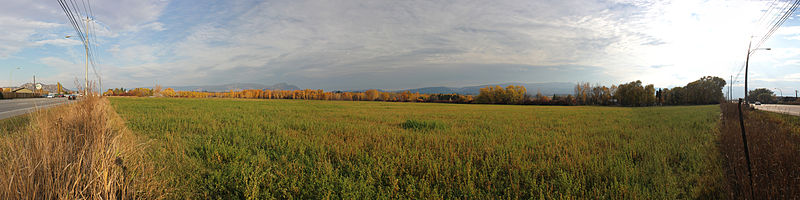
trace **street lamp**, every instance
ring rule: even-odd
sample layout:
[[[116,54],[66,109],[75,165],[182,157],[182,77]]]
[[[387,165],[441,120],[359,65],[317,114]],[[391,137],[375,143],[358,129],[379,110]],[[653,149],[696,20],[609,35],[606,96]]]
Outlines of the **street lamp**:
[[[88,31],[87,34],[86,41],[84,41],[83,40],[86,53],[86,57],[85,76],[85,84],[84,95],[88,95],[89,90],[88,75],[89,56],[88,42]],[[64,37],[67,38],[73,37],[69,35],[68,35]],[[87,23],[88,25],[88,21],[87,19]]]
[[[782,91],[780,88],[774,88],[772,89],[776,89],[780,91],[781,97],[783,96]]]
[[[752,40],[752,36],[751,39],[749,46],[748,44],[748,50],[746,58],[745,77],[745,99],[746,103],[748,100],[747,95],[748,97],[748,75],[749,61],[750,55],[754,53],[757,50],[771,50],[771,48],[761,48],[755,49],[751,51]]]

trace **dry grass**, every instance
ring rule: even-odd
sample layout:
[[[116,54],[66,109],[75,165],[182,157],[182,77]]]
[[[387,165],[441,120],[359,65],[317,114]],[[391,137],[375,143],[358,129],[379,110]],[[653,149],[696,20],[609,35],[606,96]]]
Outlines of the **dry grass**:
[[[750,198],[750,186],[744,152],[738,113],[737,104],[721,104],[723,115],[721,126],[721,136],[719,148],[723,156],[729,191],[728,198],[733,199],[795,199],[800,198],[800,145],[800,135],[793,133],[793,127],[797,127],[796,117],[781,116],[771,113],[750,110],[743,108],[745,124],[753,174],[754,192],[754,198]],[[786,119],[795,118],[794,122]]]
[[[89,98],[77,103],[34,113],[30,117],[27,127],[5,135],[0,135],[0,193],[0,199],[158,199],[164,191],[160,183],[153,178],[157,172],[143,154],[145,146],[138,138],[125,128],[124,123],[116,114],[106,99],[96,98]]]

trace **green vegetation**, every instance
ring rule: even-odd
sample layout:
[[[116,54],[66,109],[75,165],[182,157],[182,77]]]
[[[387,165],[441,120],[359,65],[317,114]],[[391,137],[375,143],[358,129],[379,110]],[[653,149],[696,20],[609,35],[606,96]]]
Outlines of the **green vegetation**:
[[[111,98],[112,104],[131,130],[151,139],[149,155],[166,171],[160,175],[176,189],[174,198],[214,198],[227,199],[250,198],[284,198],[321,199],[330,197],[352,199],[420,198],[470,198],[474,199],[543,198],[643,199],[720,198],[724,179],[715,145],[720,111],[717,105],[636,108],[618,107],[579,107],[442,104],[334,101],[152,98]]]
[[[26,128],[29,123],[30,119],[30,115],[25,114],[27,115],[22,115],[9,118],[3,119],[0,120],[0,136],[16,132]]]
[[[445,125],[437,121],[428,121],[412,120],[408,120],[400,125],[405,129],[422,130],[430,130],[441,129],[445,129],[446,127]]]

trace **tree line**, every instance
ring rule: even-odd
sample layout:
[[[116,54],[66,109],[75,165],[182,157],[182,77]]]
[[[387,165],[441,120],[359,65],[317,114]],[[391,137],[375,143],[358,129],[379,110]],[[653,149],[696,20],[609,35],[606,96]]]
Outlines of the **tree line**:
[[[509,86],[505,88],[494,86],[481,89],[474,103],[497,104],[519,104],[542,105],[607,105],[632,106],[677,105],[717,104],[725,100],[722,90],[726,83],[723,78],[707,76],[681,87],[657,89],[651,84],[645,85],[639,80],[618,85],[605,86],[599,85],[592,86],[587,82],[578,83],[574,88],[574,93],[563,96],[555,95],[551,98],[543,95],[539,92],[534,96],[527,95],[523,86]]]
[[[331,100],[354,101],[376,101],[399,102],[422,102],[445,103],[473,103],[473,95],[447,94],[428,94],[412,93],[408,91],[398,92],[386,92],[372,89],[360,92],[324,91],[320,89],[284,90],[253,89],[222,92],[177,91],[171,88],[162,89],[158,86],[152,89],[146,88],[137,88],[129,90],[122,88],[110,89],[103,94],[105,96],[133,96],[144,97],[148,96],[186,98],[237,98],[260,99],[291,99],[314,100]]]
[[[523,86],[510,85],[504,88],[499,86],[489,86],[485,88],[481,88],[477,96],[456,94],[428,94],[412,93],[408,91],[398,92],[387,92],[373,89],[360,92],[324,91],[320,89],[286,90],[253,89],[223,92],[177,91],[171,88],[162,89],[159,85],[152,89],[146,88],[137,88],[128,90],[123,88],[110,89],[102,95],[109,96],[147,96],[189,98],[239,98],[262,99],[293,99],[316,100],[370,101],[405,102],[462,103],[497,104],[537,105],[606,105],[629,106],[678,105],[701,104],[715,104],[724,101],[722,91],[725,84],[724,78],[706,76],[683,87],[657,89],[651,84],[645,85],[639,80],[618,85],[605,86],[599,85],[592,86],[588,82],[578,83],[574,89],[574,94],[546,96],[538,92],[534,95],[527,94],[527,89]]]

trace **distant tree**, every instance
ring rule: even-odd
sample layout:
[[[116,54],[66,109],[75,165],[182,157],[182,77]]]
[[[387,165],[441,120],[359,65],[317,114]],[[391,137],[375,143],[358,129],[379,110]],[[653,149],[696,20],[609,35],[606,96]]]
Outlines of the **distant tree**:
[[[646,106],[655,105],[656,101],[654,85],[650,84],[646,86],[645,86],[643,95],[645,96],[643,97],[645,101],[644,104]]]
[[[525,87],[521,86],[510,85],[506,87],[506,92],[508,96],[508,104],[522,104],[526,98],[527,96],[527,91]]]
[[[606,87],[607,86],[602,86],[601,91],[602,89],[601,100],[601,104],[603,105],[607,105],[611,104],[611,101],[613,93],[610,88]],[[614,85],[613,87],[615,87]]]
[[[695,81],[688,84],[684,87],[687,91],[686,99],[685,103],[694,104],[715,104],[719,103],[724,100],[724,96],[722,90],[726,84],[725,80],[718,77],[707,76]]]
[[[664,98],[663,94],[664,94],[662,89],[660,87],[656,92],[656,104],[661,105],[664,103]]]
[[[589,101],[591,101],[592,90],[590,84],[587,82],[579,82],[575,87],[574,91],[574,95],[576,99],[577,104],[592,104],[594,103]]]
[[[173,97],[177,94],[176,93],[173,88],[168,88],[163,91],[162,92],[163,95],[167,97]]]
[[[400,101],[405,102],[406,102],[410,101],[411,95],[412,94],[408,91],[403,91],[400,95]]]
[[[365,91],[366,100],[370,101],[374,101],[378,99],[379,97],[379,91],[374,89],[370,89],[370,90]]]
[[[764,88],[758,88],[758,89],[750,91],[748,94],[748,101],[752,102],[757,101],[761,102],[762,103],[774,103],[775,101],[775,94],[771,90]]]
[[[386,92],[381,92],[380,95],[380,100],[383,101],[390,101],[390,94]]]
[[[509,85],[504,89],[499,86],[489,86],[485,88],[481,88],[479,95],[475,98],[476,103],[493,104],[521,104],[525,102],[527,92],[524,86]]]
[[[162,90],[162,86],[157,84],[156,84],[153,89],[152,91],[153,95],[159,97],[164,96],[161,94]]]
[[[655,100],[655,96],[654,86],[651,84],[646,86],[642,86],[642,82],[638,80],[636,81],[619,85],[614,94],[614,98],[619,101],[620,105],[627,106],[644,106],[651,105]]]
[[[565,105],[575,105],[577,103],[575,98],[571,95],[569,95],[563,100],[565,101]]]
[[[661,91],[659,99],[663,104],[670,105],[697,104],[716,104],[724,101],[724,97],[722,90],[726,83],[724,80],[718,77],[707,76],[687,84],[685,87],[677,87],[670,89],[665,89]]]

